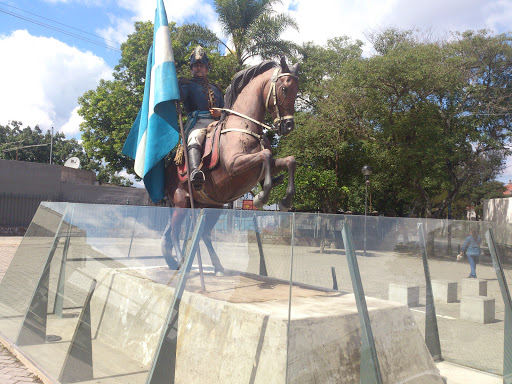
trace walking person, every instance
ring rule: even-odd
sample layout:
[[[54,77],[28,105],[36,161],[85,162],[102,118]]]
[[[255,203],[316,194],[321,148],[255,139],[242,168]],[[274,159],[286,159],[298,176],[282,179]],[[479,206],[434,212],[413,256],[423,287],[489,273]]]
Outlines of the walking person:
[[[476,264],[478,264],[481,250],[480,249],[481,238],[478,234],[477,228],[472,228],[470,231],[470,235],[466,237],[463,244],[461,249],[461,253],[466,255],[470,264],[470,273],[469,278],[476,278]]]

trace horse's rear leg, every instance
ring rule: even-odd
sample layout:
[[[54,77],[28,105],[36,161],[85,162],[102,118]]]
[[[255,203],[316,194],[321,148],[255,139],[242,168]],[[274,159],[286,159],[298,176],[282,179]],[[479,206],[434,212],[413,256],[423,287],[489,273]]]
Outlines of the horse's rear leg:
[[[171,223],[173,222],[172,218],[174,213],[174,209],[169,209],[169,216],[166,227],[164,231],[163,236],[161,243],[161,250],[165,261],[171,270],[177,270],[179,267],[179,265],[172,255],[173,244],[175,244],[171,236],[173,224]]]
[[[208,211],[207,215],[205,218],[205,225],[202,236],[203,241],[208,251],[211,260],[214,267],[214,271],[217,276],[224,276],[224,269],[217,254],[216,253],[211,240],[211,235],[212,231],[216,224],[221,214],[221,211]]]
[[[296,166],[296,161],[294,156],[288,156],[290,157],[276,159],[272,172],[273,175],[278,173],[285,169],[289,170],[288,171],[288,183],[285,198],[279,203],[279,207],[280,211],[287,211],[291,208],[292,202],[295,192],[294,178],[295,174]]]

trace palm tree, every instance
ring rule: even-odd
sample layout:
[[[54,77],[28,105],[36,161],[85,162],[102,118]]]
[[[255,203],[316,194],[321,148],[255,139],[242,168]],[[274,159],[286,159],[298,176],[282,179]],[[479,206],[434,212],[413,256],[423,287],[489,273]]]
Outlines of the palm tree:
[[[249,58],[259,55],[266,59],[274,58],[284,54],[291,55],[295,50],[295,43],[278,38],[287,28],[291,27],[298,31],[298,26],[295,20],[288,15],[275,13],[273,6],[282,0],[214,0],[215,9],[219,17],[219,21],[225,33],[231,41],[231,47],[218,39],[221,44],[225,46],[229,53],[236,57],[238,65],[242,67]],[[213,33],[205,28],[205,32],[211,34]]]

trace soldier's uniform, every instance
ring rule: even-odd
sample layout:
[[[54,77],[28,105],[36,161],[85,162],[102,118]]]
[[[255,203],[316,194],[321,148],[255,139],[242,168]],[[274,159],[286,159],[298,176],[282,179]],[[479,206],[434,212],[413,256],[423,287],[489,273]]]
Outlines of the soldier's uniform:
[[[207,78],[195,77],[191,79],[180,79],[180,98],[184,105],[188,119],[185,128],[185,133],[187,136],[187,144],[189,159],[190,176],[192,184],[195,189],[201,189],[204,179],[204,175],[201,171],[197,169],[200,163],[202,154],[201,147],[206,135],[207,126],[216,120],[210,115],[210,109],[214,107],[221,108],[225,107],[222,93],[218,87],[209,83]],[[191,68],[196,63],[203,63],[209,70],[209,60],[202,47],[198,46],[191,55],[189,64]]]

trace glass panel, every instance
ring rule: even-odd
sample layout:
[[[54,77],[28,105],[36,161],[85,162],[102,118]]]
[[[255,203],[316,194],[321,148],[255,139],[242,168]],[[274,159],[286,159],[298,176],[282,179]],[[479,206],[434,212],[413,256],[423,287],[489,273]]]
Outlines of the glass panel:
[[[176,382],[247,382],[268,380],[285,382],[286,352],[290,280],[291,236],[291,215],[248,211],[205,210],[203,231],[198,253],[192,253],[191,270],[185,275],[182,296],[175,298],[182,275],[169,267],[186,258],[193,243],[199,212],[194,220],[191,210],[147,207],[44,203],[40,207],[0,286],[0,325],[2,332],[54,379],[64,382],[123,383],[145,383],[151,375],[155,379],[170,379],[174,365]],[[162,344],[162,336],[167,327],[171,305],[176,300],[180,310],[177,326],[178,342],[171,332]],[[178,228],[179,249],[173,248],[169,228]]]
[[[485,238],[485,232],[490,226],[495,227],[497,233],[503,233],[503,229],[483,222],[470,222],[450,221],[430,232],[429,239],[434,246],[427,245],[431,268],[431,275],[434,291],[437,296],[435,304],[442,352],[445,360],[491,373],[503,375],[504,305],[497,278],[490,256],[488,245]],[[478,258],[472,255],[477,249],[466,249],[466,254],[457,262],[457,255],[466,242],[473,243],[471,234],[473,231],[478,242],[480,254]],[[502,260],[507,257],[506,248],[503,237],[497,242]],[[475,268],[477,278],[471,278],[470,257],[478,261]],[[511,281],[510,264],[505,263],[505,274],[510,285]],[[421,317],[417,323],[422,324]]]
[[[288,383],[319,382],[352,382],[350,376],[345,376],[346,357],[344,346],[354,339],[352,326],[359,327],[356,308],[350,305],[354,303],[351,284],[341,236],[341,230],[344,224],[344,215],[330,215],[295,213],[292,281],[293,281],[291,302],[288,359]],[[356,320],[349,328],[339,321],[341,312]]]
[[[234,383],[269,382],[284,382],[286,370],[287,316],[289,304],[289,279],[291,248],[290,214],[205,209],[203,237],[210,232],[213,252],[208,251],[208,243],[200,242],[200,253],[203,271],[203,283],[200,275],[199,260],[196,255],[186,279],[186,285],[181,302],[178,324],[178,350],[176,364],[176,382]],[[266,269],[268,277],[262,272]]]
[[[426,348],[436,343],[432,326],[425,326],[427,290],[418,225],[424,228],[442,357],[449,362],[502,375],[503,357],[504,305],[483,232],[492,226],[509,285],[512,280],[510,268],[510,226],[500,224],[417,219],[223,210],[205,210],[198,253],[191,253],[191,269],[183,276],[171,268],[189,256],[201,212],[168,208],[51,203],[42,203],[0,285],[0,331],[55,379],[62,382],[145,383],[150,377],[181,382],[327,382],[358,381],[360,364],[369,372],[373,368],[360,349],[366,330],[361,325],[352,277],[341,232],[350,227],[383,382],[399,382],[427,376],[435,382],[439,376]],[[481,238],[481,254],[475,271],[479,279],[468,278],[470,267],[467,257],[458,262],[456,257],[473,227]],[[180,308],[177,324],[161,344],[174,301]],[[171,228],[177,228],[178,249],[172,247]],[[479,322],[476,313],[493,315]],[[175,296],[182,280],[182,296]],[[494,302],[494,312],[487,309]]]
[[[19,246],[15,255],[0,284],[0,330],[10,340],[16,340],[22,322],[31,300],[34,291],[38,283],[54,241],[55,236],[69,203],[45,203],[40,206],[27,230],[26,234]],[[56,253],[62,252],[63,241],[56,241]]]
[[[337,287],[339,296],[326,299],[325,308],[321,308],[321,299],[309,304],[308,310],[316,315],[305,323],[304,306],[293,294],[291,306],[289,365],[289,382],[307,381],[311,371],[322,372],[321,381],[338,380],[343,377],[359,380],[361,337],[364,333],[361,328],[343,242],[337,232],[346,225],[350,228],[370,319],[383,381],[396,382],[422,376],[430,376],[436,381],[435,365],[425,346],[434,347],[436,341],[435,324],[425,327],[426,311],[426,282],[418,229],[420,222],[425,230],[426,251],[428,258],[442,356],[446,361],[500,375],[503,370],[503,353],[504,307],[495,272],[492,266],[484,233],[490,225],[486,223],[420,219],[308,214],[296,214],[296,237],[294,249],[293,290],[308,284],[327,291]],[[481,240],[481,255],[476,268],[478,279],[468,278],[470,267],[467,257],[457,262],[457,256],[471,228],[476,228]],[[511,281],[508,226],[493,225],[509,286]],[[490,305],[488,301],[495,302],[494,320],[480,324],[471,311],[480,311],[481,317]],[[448,287],[455,290],[456,298],[447,303]],[[478,286],[487,286],[487,295],[479,297]],[[476,303],[464,301],[463,296],[477,296]],[[311,346],[312,353],[304,353],[304,345]],[[470,288],[478,280],[476,291],[471,293]],[[314,325],[323,321],[323,326]],[[429,337],[425,345],[425,334]]]

